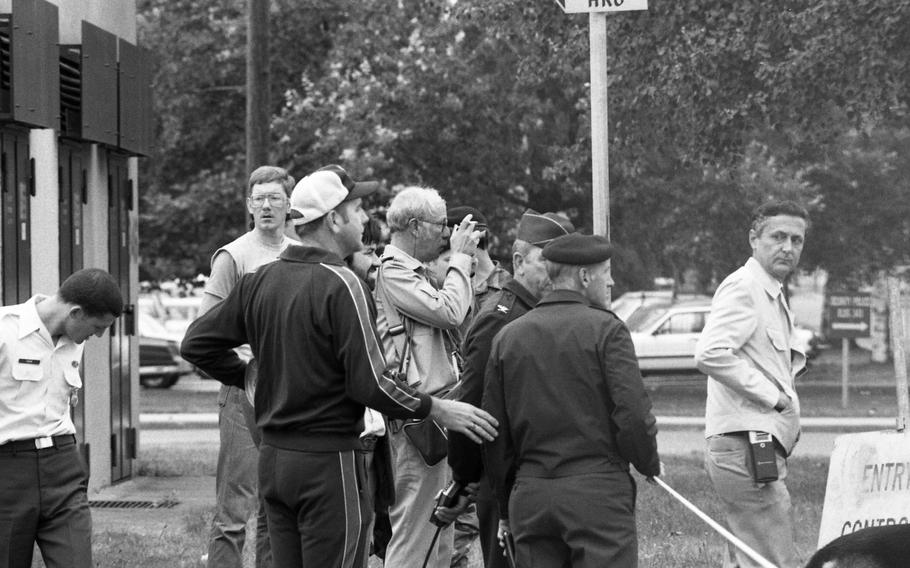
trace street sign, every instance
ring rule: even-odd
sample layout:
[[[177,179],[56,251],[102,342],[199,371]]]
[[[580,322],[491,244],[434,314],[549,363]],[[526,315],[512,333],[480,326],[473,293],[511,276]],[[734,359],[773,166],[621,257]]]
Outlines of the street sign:
[[[618,12],[623,11],[648,10],[647,0],[555,0],[565,13]]]
[[[592,187],[593,225],[595,234],[610,237],[609,214],[609,162],[608,139],[607,22],[607,13],[636,10],[647,10],[647,0],[555,0],[565,13],[588,13],[589,27],[591,120]]]
[[[834,449],[829,463],[828,476],[818,542],[819,548],[836,538],[868,527],[901,524],[910,524],[910,433],[883,431],[842,435],[836,439]]]
[[[832,339],[841,338],[852,338],[869,337],[871,328],[871,298],[869,294],[856,292],[835,292],[828,295],[828,337]]]

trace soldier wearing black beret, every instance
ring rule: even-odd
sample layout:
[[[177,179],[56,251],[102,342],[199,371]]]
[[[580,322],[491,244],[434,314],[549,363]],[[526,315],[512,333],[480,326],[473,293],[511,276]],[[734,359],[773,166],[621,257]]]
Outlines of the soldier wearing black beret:
[[[574,232],[574,227],[568,219],[556,213],[540,213],[529,209],[522,215],[512,250],[512,261],[514,277],[499,290],[488,294],[480,306],[463,342],[464,371],[462,375],[461,400],[480,406],[482,396],[484,373],[494,336],[508,323],[526,314],[549,288],[549,280],[546,273],[546,263],[542,256],[543,247],[553,239]],[[455,432],[449,434],[448,462],[452,468],[454,479],[464,485],[480,482],[476,494],[476,502],[480,539],[486,568],[506,568],[506,561],[497,545],[499,512],[488,483],[483,475],[481,447]],[[475,211],[456,211],[462,216]]]
[[[628,472],[630,463],[645,476],[652,477],[661,473],[656,442],[656,423],[640,373],[628,328],[608,308],[612,246],[606,238],[575,233],[552,240],[542,250],[553,289],[524,317],[506,325],[494,340],[486,374],[482,406],[500,422],[500,436],[484,447],[487,469],[502,518],[500,531],[511,530],[515,540],[517,566],[637,567],[637,543],[634,481]]]

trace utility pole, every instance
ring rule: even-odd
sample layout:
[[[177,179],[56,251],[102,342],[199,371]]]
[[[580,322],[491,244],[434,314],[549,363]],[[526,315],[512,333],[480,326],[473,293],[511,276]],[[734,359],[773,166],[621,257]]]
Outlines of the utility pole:
[[[247,25],[246,80],[246,171],[244,182],[255,168],[267,164],[269,149],[270,103],[270,83],[268,34],[269,0],[247,0]],[[246,198],[246,183],[241,184],[242,198]],[[244,215],[244,229],[246,222],[246,215]]]

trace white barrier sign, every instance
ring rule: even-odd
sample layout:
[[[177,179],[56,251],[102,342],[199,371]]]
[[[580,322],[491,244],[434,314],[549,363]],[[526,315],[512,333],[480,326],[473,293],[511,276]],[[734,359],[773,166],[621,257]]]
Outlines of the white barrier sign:
[[[647,10],[647,0],[556,0],[557,4],[562,8],[565,13],[617,12],[626,11]]]
[[[900,524],[910,524],[910,433],[888,431],[844,435],[838,437],[831,457],[818,543],[818,549],[838,537],[867,527]]]

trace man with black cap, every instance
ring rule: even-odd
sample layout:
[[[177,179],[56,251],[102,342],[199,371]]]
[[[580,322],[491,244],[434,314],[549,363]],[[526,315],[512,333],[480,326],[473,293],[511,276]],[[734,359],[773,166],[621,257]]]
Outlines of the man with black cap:
[[[543,247],[553,239],[574,232],[574,227],[568,219],[556,213],[539,213],[530,209],[523,214],[519,224],[516,239],[512,247],[512,263],[514,276],[500,291],[490,293],[480,307],[463,343],[464,369],[460,400],[479,406],[483,395],[484,375],[494,336],[507,324],[529,312],[550,286],[546,271],[546,264],[541,255]],[[499,515],[489,484],[483,473],[481,447],[456,432],[449,435],[448,461],[453,471],[453,478],[463,486],[480,483],[475,495],[482,551],[486,568],[506,567],[506,561],[496,543]],[[465,498],[461,505],[467,504]]]
[[[460,328],[462,339],[477,315],[481,306],[488,295],[495,294],[502,290],[511,277],[508,271],[501,267],[498,262],[491,258],[487,249],[490,242],[490,233],[485,216],[476,208],[468,206],[456,206],[447,209],[447,222],[450,228],[456,227],[467,214],[472,215],[472,219],[477,223],[475,229],[481,233],[474,256],[471,278],[474,295],[472,307]],[[445,264],[448,264],[447,258],[452,252],[448,249],[439,257],[446,258]]]
[[[484,445],[488,472],[499,505],[501,533],[511,529],[514,539],[517,566],[637,567],[637,538],[635,516],[635,485],[628,468],[631,462],[645,477],[660,475],[656,441],[656,422],[651,412],[651,402],[644,389],[630,335],[624,324],[608,309],[611,245],[605,237],[572,234],[553,239],[542,251],[553,288],[529,313],[505,326],[495,338],[486,372],[483,406],[502,424],[496,441]]]
[[[377,183],[355,183],[340,166],[327,166],[299,181],[291,196],[291,208],[301,216],[294,221],[301,245],[288,247],[277,260],[242,278],[225,300],[193,323],[180,349],[186,359],[223,383],[243,387],[246,365],[231,349],[248,342],[259,365],[259,378],[254,395],[256,422],[262,433],[259,467],[260,492],[265,497],[274,565],[285,567],[320,565],[366,567],[368,538],[363,532],[363,520],[373,515],[369,478],[360,442],[365,405],[400,419],[430,417],[450,429],[464,432],[477,441],[494,437],[495,424],[487,413],[461,402],[438,400],[409,388],[386,374],[386,363],[375,327],[375,307],[365,283],[350,270],[342,259],[360,248],[365,216],[360,199],[376,190]]]

